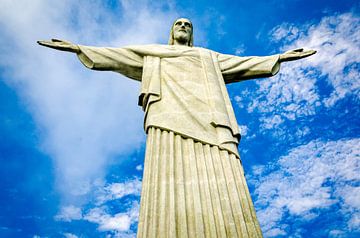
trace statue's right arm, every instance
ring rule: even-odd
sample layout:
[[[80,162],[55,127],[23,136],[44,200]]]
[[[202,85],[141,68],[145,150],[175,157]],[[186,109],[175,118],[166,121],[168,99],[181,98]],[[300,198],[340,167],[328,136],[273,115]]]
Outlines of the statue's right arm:
[[[38,41],[38,44],[47,47],[63,51],[71,52],[76,53],[79,59],[87,68],[95,70],[108,71],[112,71],[120,73],[128,77],[136,80],[141,81],[143,64],[143,57],[137,54],[133,51],[128,49],[123,48],[101,47],[94,47],[88,46],[76,45],[64,40],[53,39],[50,41]]]

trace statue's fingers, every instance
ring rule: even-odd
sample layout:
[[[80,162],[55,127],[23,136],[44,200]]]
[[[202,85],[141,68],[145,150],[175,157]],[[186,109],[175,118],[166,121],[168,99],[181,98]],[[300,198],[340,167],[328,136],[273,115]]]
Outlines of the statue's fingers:
[[[309,56],[314,54],[318,51],[313,50],[309,50],[303,53],[307,56]]]
[[[42,46],[50,48],[59,50],[63,50],[64,47],[60,45],[59,44],[59,43],[51,41],[37,41],[38,44]]]
[[[36,42],[39,43],[37,44],[44,46],[52,46],[53,44],[53,42],[51,41],[44,40],[40,40]]]
[[[307,50],[309,51],[302,52],[300,56],[300,58],[303,58],[308,57],[316,53],[316,51],[314,50]]]
[[[54,38],[53,40],[52,38],[52,42],[60,46],[67,46],[72,45],[72,43],[68,41]]]
[[[62,42],[64,41],[56,38],[52,38],[51,41],[54,42]]]
[[[298,49],[289,50],[284,53],[294,53],[303,52],[304,49],[302,48],[296,48]]]
[[[295,52],[303,52],[305,50],[302,48],[298,48],[291,51]]]
[[[317,51],[315,50],[309,50],[311,54],[312,55],[317,53]]]

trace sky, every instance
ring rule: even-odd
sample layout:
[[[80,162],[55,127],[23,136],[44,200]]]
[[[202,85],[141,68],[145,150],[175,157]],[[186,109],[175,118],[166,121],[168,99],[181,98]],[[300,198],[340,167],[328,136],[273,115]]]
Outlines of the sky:
[[[35,41],[56,38],[84,45],[118,47],[143,44],[166,44],[172,22],[179,17],[188,17],[194,23],[194,44],[214,51],[241,56],[266,56],[302,47],[318,50],[317,54],[306,59],[282,64],[280,72],[271,78],[244,81],[227,86],[242,135],[239,149],[249,187],[264,237],[360,237],[360,5],[357,1],[346,0],[188,1],[105,0],[53,1],[40,0],[24,1],[0,0],[0,237],[63,237],[67,238],[94,237],[136,237],[146,136],[143,130],[143,113],[137,102],[139,83],[115,73],[91,71],[82,66],[75,55],[38,46]]]

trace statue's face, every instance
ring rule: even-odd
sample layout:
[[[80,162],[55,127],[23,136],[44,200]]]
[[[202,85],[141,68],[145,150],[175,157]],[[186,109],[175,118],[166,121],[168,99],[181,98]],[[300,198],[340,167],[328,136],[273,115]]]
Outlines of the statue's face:
[[[191,38],[192,30],[192,24],[189,19],[181,18],[174,23],[173,29],[174,39],[179,43],[186,45],[188,45],[189,42]]]

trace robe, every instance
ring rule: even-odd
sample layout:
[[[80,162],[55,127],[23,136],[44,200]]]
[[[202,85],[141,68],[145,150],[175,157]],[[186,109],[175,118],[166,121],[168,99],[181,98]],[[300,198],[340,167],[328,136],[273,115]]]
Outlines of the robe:
[[[240,137],[238,126],[226,88],[225,84],[248,79],[275,75],[279,69],[279,56],[253,57],[241,57],[222,54],[203,48],[182,46],[154,45],[114,48],[79,46],[81,52],[77,55],[81,62],[90,69],[114,71],[141,82],[138,104],[144,109],[144,129],[148,135],[147,140],[138,232],[138,237],[262,237],[261,232],[245,180],[237,147]]]

